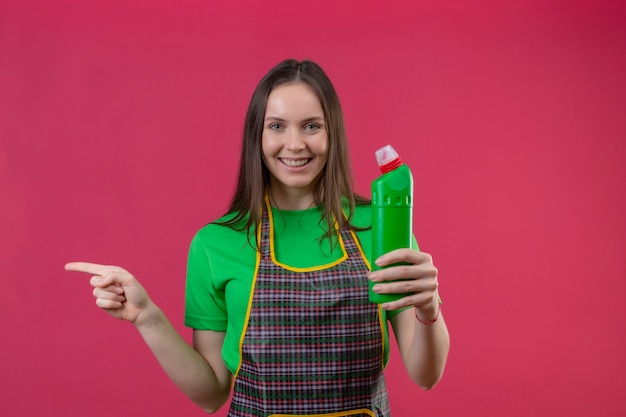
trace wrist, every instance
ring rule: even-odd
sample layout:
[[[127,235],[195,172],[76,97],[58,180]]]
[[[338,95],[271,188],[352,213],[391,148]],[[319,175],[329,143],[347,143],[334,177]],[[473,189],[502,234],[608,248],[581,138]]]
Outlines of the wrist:
[[[145,307],[137,316],[136,320],[133,322],[134,326],[140,331],[148,330],[149,328],[153,327],[158,323],[160,318],[162,315],[162,311],[155,304],[150,301]]]
[[[415,316],[417,320],[425,326],[429,326],[433,324],[438,321],[440,315],[441,309],[441,305],[438,301],[435,306],[430,307],[426,309],[421,309],[415,306]]]

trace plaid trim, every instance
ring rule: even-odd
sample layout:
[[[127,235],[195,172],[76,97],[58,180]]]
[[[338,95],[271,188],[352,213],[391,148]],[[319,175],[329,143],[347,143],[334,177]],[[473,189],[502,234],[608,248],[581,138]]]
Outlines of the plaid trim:
[[[271,416],[275,414],[304,416],[321,415],[365,417],[386,417],[390,415],[383,374],[382,335],[378,306],[368,301],[366,275],[368,268],[351,232],[347,230],[340,231],[347,257],[343,262],[311,271],[295,272],[273,262],[271,254],[271,231],[274,225],[266,210],[261,225],[261,251],[249,316],[242,347],[242,361],[235,382],[229,417]]]

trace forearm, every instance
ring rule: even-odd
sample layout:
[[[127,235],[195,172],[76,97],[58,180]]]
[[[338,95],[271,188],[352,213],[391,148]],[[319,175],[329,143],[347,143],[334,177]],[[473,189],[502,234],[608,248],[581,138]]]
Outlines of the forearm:
[[[450,345],[450,339],[443,315],[440,312],[437,321],[429,325],[425,325],[417,320],[415,316],[415,309],[411,308],[398,314],[395,318],[394,329],[405,368],[411,379],[418,385],[424,389],[430,389],[438,383],[442,376],[445,367]]]
[[[145,316],[135,322],[135,325],[167,375],[193,402],[206,411],[213,412],[226,402],[230,393],[230,374],[224,371],[222,362],[211,364],[196,350],[187,343],[178,333],[161,310],[156,305],[152,304],[146,309]]]

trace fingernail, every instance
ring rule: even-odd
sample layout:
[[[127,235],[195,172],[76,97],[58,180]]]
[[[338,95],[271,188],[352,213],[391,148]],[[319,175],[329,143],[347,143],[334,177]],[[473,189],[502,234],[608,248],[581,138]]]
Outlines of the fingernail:
[[[383,258],[381,257],[377,259],[376,258],[375,264],[380,266],[383,262],[382,261]]]
[[[381,286],[380,285],[377,285],[373,286],[372,290],[375,292],[379,292],[381,290]]]

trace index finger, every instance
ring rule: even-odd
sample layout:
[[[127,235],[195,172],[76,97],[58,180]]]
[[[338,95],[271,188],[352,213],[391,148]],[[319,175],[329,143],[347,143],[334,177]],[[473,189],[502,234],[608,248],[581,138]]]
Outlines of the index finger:
[[[84,262],[72,262],[65,264],[65,270],[70,271],[74,271],[88,273],[94,275],[98,275],[103,276],[107,273],[115,269],[115,267],[99,264]]]
[[[376,264],[380,266],[387,266],[387,265],[399,262],[405,262],[413,264],[417,263],[417,261],[421,259],[423,253],[411,248],[398,248],[390,251],[381,256],[376,260]]]

